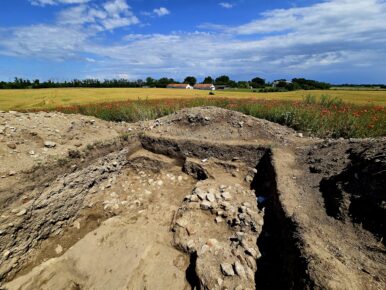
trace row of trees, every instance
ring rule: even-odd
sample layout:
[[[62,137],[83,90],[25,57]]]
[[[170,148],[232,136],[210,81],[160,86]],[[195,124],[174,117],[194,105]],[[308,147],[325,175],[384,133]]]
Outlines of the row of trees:
[[[0,82],[0,89],[52,88],[76,88],[80,87],[93,88],[125,88],[148,87],[156,87],[163,88],[172,83],[177,83],[179,82],[171,78],[165,78],[156,79],[149,77],[144,80],[140,79],[136,80],[119,79],[105,80],[92,79],[64,81],[63,82],[53,81],[28,80],[29,79],[16,78],[11,82]],[[206,84],[212,84],[231,88],[250,89],[250,88],[257,89],[285,90],[310,89],[329,89],[331,84],[311,80],[301,79],[303,78],[293,79],[291,83],[284,80],[275,81],[272,83],[267,83],[264,78],[256,77],[248,81],[234,81],[228,76],[225,75],[214,78],[210,76],[206,77],[201,83]],[[191,85],[195,85],[199,81],[193,76],[189,76],[184,79],[183,83],[188,83]]]
[[[314,80],[309,80],[302,78],[295,78],[290,82],[285,81],[287,80],[278,80],[274,82],[275,86],[275,88],[279,89],[283,89],[288,91],[299,90],[326,90],[330,89],[331,85],[331,84],[323,82],[319,82]]]
[[[156,79],[149,77],[144,80],[140,79],[136,80],[119,79],[105,80],[92,79],[64,81],[62,82],[49,80],[49,81],[31,80],[19,78],[15,78],[13,82],[0,82],[0,89],[16,89],[39,88],[66,88],[70,87],[109,88],[119,88],[142,87],[144,86],[149,87],[158,87],[162,88],[172,83],[180,83],[172,78],[165,78]],[[229,76],[224,75],[214,79],[210,76],[206,77],[202,82],[204,84],[210,84],[221,85],[233,88],[248,88],[252,87],[255,88],[264,87],[266,84],[264,79],[260,78],[255,78],[250,81],[241,81],[237,82],[229,78]],[[194,85],[199,81],[193,76],[189,76],[184,79],[183,83],[187,83]]]
[[[263,87],[266,85],[266,81],[264,79],[257,77],[249,81],[239,81],[237,82],[233,80],[231,80],[229,76],[223,75],[214,79],[210,76],[207,76],[202,82],[202,84],[212,84],[220,86],[225,86],[233,88],[258,88]],[[189,76],[185,78],[183,83],[188,83],[193,86],[197,83],[197,79],[193,76]]]

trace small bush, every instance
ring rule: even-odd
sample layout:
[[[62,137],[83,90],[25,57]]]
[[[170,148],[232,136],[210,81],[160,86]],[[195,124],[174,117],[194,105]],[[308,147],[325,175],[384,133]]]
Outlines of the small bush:
[[[334,97],[336,98],[331,98],[330,96],[326,95],[322,95],[320,99],[320,105],[326,108],[330,108],[334,106],[335,107],[341,107],[343,105],[343,101],[341,99]]]

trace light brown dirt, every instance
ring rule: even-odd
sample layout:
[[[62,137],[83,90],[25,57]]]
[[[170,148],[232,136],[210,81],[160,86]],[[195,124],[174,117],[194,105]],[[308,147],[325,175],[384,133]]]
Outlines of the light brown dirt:
[[[386,273],[384,238],[385,234],[385,139],[369,140],[324,140],[300,137],[294,130],[234,112],[215,108],[192,108],[157,120],[130,124],[114,124],[87,117],[51,113],[25,114],[13,112],[0,114],[0,158],[1,162],[0,196],[0,288],[11,289],[301,289],[384,289]],[[56,147],[48,148],[44,141],[56,142]]]

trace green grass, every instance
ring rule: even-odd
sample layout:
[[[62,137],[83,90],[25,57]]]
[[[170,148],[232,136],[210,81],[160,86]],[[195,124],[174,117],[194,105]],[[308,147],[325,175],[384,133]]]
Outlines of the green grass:
[[[67,106],[91,104],[133,100],[142,99],[156,100],[163,99],[178,99],[207,98],[209,95],[209,91],[168,89],[122,88],[61,88],[58,89],[0,90],[0,110],[52,109],[59,106]],[[264,93],[254,92],[250,90],[215,91],[214,98],[226,98],[247,99],[264,100],[287,101],[300,101],[306,96],[311,93],[318,98],[327,93],[330,97],[342,99],[345,103],[351,103],[361,105],[377,105],[386,106],[386,91],[362,90],[341,90],[319,91],[299,91],[275,93]]]
[[[264,119],[288,126],[297,130],[313,136],[339,138],[337,137],[354,138],[386,136],[386,111],[384,106],[370,106],[347,104],[338,98],[325,95],[318,97],[308,94],[301,101],[261,100],[254,98],[197,98],[150,100],[152,99],[103,103],[85,105],[63,106],[52,109],[67,113],[77,113],[94,116],[109,121],[122,121],[133,122],[143,120],[155,119],[172,113],[182,108],[201,106],[215,106],[238,111],[255,117]]]

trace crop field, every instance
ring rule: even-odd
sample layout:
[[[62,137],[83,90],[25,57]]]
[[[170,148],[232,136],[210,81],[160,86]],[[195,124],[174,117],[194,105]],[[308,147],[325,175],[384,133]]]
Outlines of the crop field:
[[[0,90],[0,110],[51,109],[60,106],[68,106],[111,102],[144,99],[154,100],[161,99],[177,99],[208,98],[209,91],[164,89],[158,88],[155,89],[135,88],[61,88],[59,89],[9,90]],[[323,95],[327,95],[332,98],[338,98],[347,103],[362,105],[377,105],[386,106],[386,91],[376,91],[372,90],[366,91],[341,90],[319,91],[299,91],[276,93],[266,93],[248,92],[233,90],[231,91],[216,91],[212,98],[251,99],[262,100],[291,101],[298,101],[302,100],[308,95],[312,95],[318,98]]]
[[[239,91],[216,91],[214,95],[209,95],[208,91],[189,90],[129,88],[119,89],[89,89],[85,88],[61,89],[9,90],[0,90],[0,110],[39,111],[58,111],[66,113],[76,113],[93,116],[110,121],[121,121],[132,122],[153,119],[172,113],[182,108],[200,106],[215,106],[235,110],[256,117],[265,119],[285,125],[310,135],[321,137],[345,138],[356,137],[373,137],[386,136],[386,91],[341,90],[319,91],[298,91],[278,93],[262,93]]]

